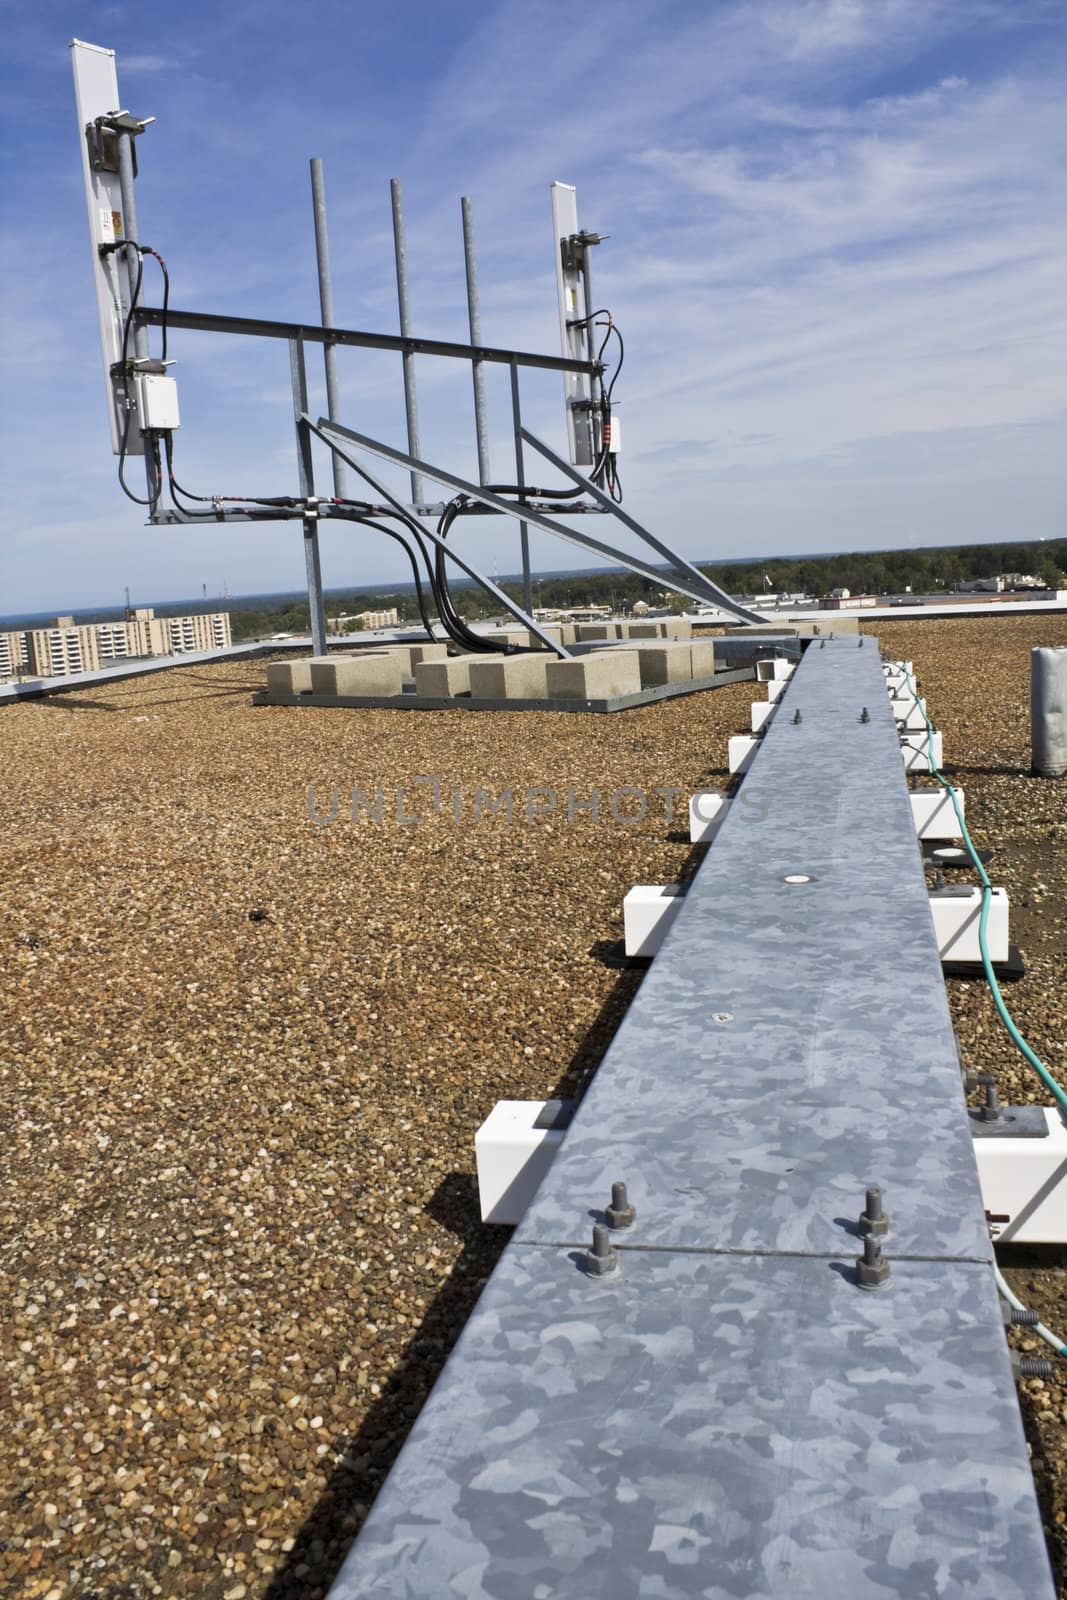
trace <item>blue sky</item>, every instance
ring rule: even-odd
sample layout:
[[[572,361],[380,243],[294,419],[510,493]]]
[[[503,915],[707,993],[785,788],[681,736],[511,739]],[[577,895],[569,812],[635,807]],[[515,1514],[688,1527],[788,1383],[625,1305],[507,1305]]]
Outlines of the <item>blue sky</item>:
[[[619,388],[627,509],[689,556],[713,557],[1063,535],[1065,420],[1064,11],[1060,0],[619,0],[605,11],[544,0],[367,6],[348,3],[1,3],[6,36],[0,97],[4,121],[4,533],[0,548],[0,613],[118,602],[127,583],[139,599],[296,588],[302,581],[302,544],[294,526],[148,529],[117,487],[107,431],[68,50],[71,35],[116,49],[122,105],[157,121],[140,141],[139,230],[169,261],[175,306],[253,316],[318,320],[307,158],[324,158],[338,322],[396,332],[388,184],[404,181],[415,331],[428,337],[466,338],[459,196],[473,197],[485,342],[558,351],[548,185],[554,177],[577,184],[581,223],[611,236],[596,254],[597,289],[627,337],[627,363]],[[286,347],[189,333],[171,337],[184,423],[177,437],[179,477],[198,492],[287,493],[295,486]],[[417,365],[424,454],[475,475],[469,368],[421,359]],[[343,421],[403,444],[399,357],[342,353]],[[401,560],[369,532],[328,529],[322,543],[329,586],[407,577]],[[554,375],[533,375],[523,388],[530,426],[562,446],[562,389]],[[500,573],[517,567],[516,539],[508,526],[484,523],[463,535],[464,548]],[[489,386],[494,474],[512,475],[507,396],[497,376]],[[536,565],[587,565],[577,550],[536,536]]]

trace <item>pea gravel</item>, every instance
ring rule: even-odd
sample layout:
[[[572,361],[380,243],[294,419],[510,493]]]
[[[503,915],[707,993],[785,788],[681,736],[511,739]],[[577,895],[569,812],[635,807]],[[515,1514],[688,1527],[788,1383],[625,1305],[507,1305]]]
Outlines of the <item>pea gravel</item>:
[[[324,1593],[504,1242],[478,1222],[472,1133],[496,1100],[581,1091],[641,979],[613,965],[624,891],[635,881],[671,881],[696,865],[680,808],[670,823],[659,795],[632,827],[579,810],[567,825],[565,789],[590,793],[723,782],[726,735],[748,727],[748,684],[611,717],[294,710],[250,707],[261,664],[186,669],[4,710],[0,1060],[7,1119],[0,1215],[6,1427],[0,1435],[0,1593],[30,1600],[137,1600],[146,1595],[315,1600]],[[1013,932],[1031,967],[1009,998],[1050,1065],[1064,1064],[1062,961],[1067,945],[1065,786],[1028,778],[1026,680],[1030,644],[1067,642],[1065,619],[881,624],[886,653],[912,655],[965,786],[978,840],[997,844],[994,878],[1013,893]],[[1060,1564],[1067,1385],[1029,1386],[1024,1404],[1054,1557]],[[950,996],[966,1057],[997,1072],[1004,1098],[1038,1098],[999,1041],[982,987],[950,981]],[[1011,1275],[1021,1296],[1067,1328],[1067,1284],[1059,1251]],[[517,792],[516,817],[472,816],[475,786]],[[382,785],[383,822],[347,820],[351,789]],[[523,802],[529,789],[556,789],[557,811],[526,821]],[[404,783],[421,823],[397,823],[394,792]],[[308,785],[322,815],[339,789],[336,823],[308,818]]]

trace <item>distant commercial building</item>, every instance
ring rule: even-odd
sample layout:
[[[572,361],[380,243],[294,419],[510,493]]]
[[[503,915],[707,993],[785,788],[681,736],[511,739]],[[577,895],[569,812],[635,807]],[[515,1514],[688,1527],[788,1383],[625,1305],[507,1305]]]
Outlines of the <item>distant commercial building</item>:
[[[879,603],[878,596],[863,594],[854,596],[846,589],[832,591],[823,604],[827,610],[848,610],[860,608],[876,607]]]
[[[355,614],[353,620],[361,624],[364,629],[378,629],[396,626],[399,622],[398,608],[379,610],[370,610]]]
[[[77,625],[71,616],[58,616],[55,627],[0,634],[0,678],[28,673],[40,677],[60,677],[92,670],[116,661],[204,651],[227,646],[233,642],[229,613],[204,614],[176,617],[156,617],[153,607],[131,610],[123,620]]]

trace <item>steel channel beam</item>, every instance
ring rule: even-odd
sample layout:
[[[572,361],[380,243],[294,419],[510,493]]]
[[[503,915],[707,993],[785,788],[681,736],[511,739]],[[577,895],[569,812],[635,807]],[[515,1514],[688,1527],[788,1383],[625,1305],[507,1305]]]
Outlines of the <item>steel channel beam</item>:
[[[828,1591],[856,1600],[1053,1600],[1054,1593],[999,1310],[954,1041],[899,748],[874,640],[847,638],[807,650],[727,818],[579,1110],[558,1157],[483,1294],[336,1582],[330,1597],[547,1596],[601,1600],[824,1600]],[[864,1186],[878,1182],[889,1214],[889,1285],[867,1292],[855,1280]],[[583,1271],[583,1252],[617,1178],[628,1182],[637,1222],[614,1233],[618,1270],[596,1279]],[[862,818],[864,850],[851,848],[857,818]]]
[[[159,326],[165,322],[168,328],[290,340],[299,338],[305,342],[392,351],[404,354],[420,354],[508,365],[515,361],[519,366],[564,372],[574,371],[589,372],[598,370],[587,362],[486,346],[373,333],[348,329],[176,310],[169,307],[165,317],[161,308],[140,306],[134,319],[136,325]]]

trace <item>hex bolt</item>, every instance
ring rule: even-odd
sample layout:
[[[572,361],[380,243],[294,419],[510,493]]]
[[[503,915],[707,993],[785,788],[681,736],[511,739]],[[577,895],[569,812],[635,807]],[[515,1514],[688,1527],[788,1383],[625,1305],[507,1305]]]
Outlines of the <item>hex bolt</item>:
[[[797,708],[794,714],[793,721],[794,725],[800,724],[802,720],[801,710]]]
[[[863,647],[864,641],[863,637],[860,637],[858,641],[858,647]]]
[[[618,1265],[617,1252],[611,1242],[608,1227],[603,1224],[597,1224],[593,1227],[591,1248],[585,1253],[585,1269],[590,1275],[601,1276],[615,1271]]]
[[[635,1222],[636,1210],[628,1201],[626,1184],[622,1182],[613,1182],[611,1192],[611,1202],[605,1213],[608,1226],[613,1229],[627,1228]]]
[[[979,1110],[979,1120],[983,1122],[991,1122],[999,1119],[1001,1114],[997,1087],[992,1083],[988,1083],[985,1087],[985,1094],[984,1103]]]
[[[888,1284],[890,1273],[889,1261],[883,1257],[880,1240],[868,1234],[864,1241],[864,1254],[856,1261],[858,1286],[863,1290],[872,1290],[883,1288]]]
[[[881,1189],[877,1186],[871,1186],[866,1189],[865,1198],[865,1209],[859,1218],[858,1225],[861,1233],[865,1236],[882,1236],[888,1231],[889,1217],[883,1210]]]
[[[870,722],[870,715],[867,707],[864,706],[861,711],[860,722],[865,724]]]

